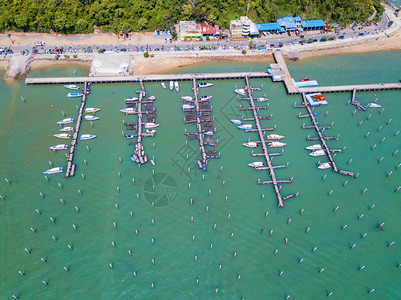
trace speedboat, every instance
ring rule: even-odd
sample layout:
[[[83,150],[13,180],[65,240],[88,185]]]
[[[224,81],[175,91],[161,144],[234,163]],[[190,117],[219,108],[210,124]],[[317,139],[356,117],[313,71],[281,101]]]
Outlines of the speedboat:
[[[56,167],[49,169],[43,172],[45,174],[55,174],[63,172],[63,168],[61,167]]]
[[[246,142],[248,143],[243,143],[243,146],[251,148],[257,148],[258,146],[259,145],[255,142]]]
[[[213,136],[214,134],[215,133],[211,130],[207,130],[209,131],[205,131],[204,134],[205,135],[209,136]]]
[[[90,115],[85,115],[84,118],[84,120],[91,121],[99,120],[100,118],[101,117]]]
[[[145,123],[145,128],[155,128],[159,126],[161,124],[153,123]]]
[[[313,151],[317,150],[321,150],[322,148],[323,147],[319,144],[315,144],[315,145],[308,146],[304,149]]]
[[[62,120],[61,120],[57,122],[57,124],[62,125],[64,125],[74,123],[74,119],[72,118],[67,118]]]
[[[130,108],[125,108],[120,110],[120,112],[127,114],[130,113],[134,113],[136,112],[135,108],[134,108],[128,107]]]
[[[318,164],[318,168],[321,169],[327,169],[331,167],[331,163],[329,162],[324,162],[326,163],[322,163]]]
[[[64,144],[59,144],[54,146],[48,147],[52,150],[64,150],[68,149],[68,145]]]
[[[204,100],[202,101],[208,100],[212,98],[212,96],[201,96],[199,100]]]
[[[166,89],[166,86],[164,82],[161,82],[161,85],[163,89]]]
[[[268,98],[264,97],[260,97],[255,100],[258,102],[263,102],[268,101]]]
[[[67,94],[67,97],[71,98],[76,97],[82,97],[83,95],[82,93],[72,92],[71,92]]]
[[[179,85],[177,81],[174,82],[174,87],[177,92],[179,92]]]
[[[156,130],[152,129],[146,129],[145,132],[146,133],[154,135],[156,132]]]
[[[245,89],[240,89],[236,88],[238,89],[234,89],[234,93],[235,93],[239,95],[244,96],[246,95]]]
[[[278,139],[284,138],[284,136],[276,134],[271,134],[267,136],[267,139],[272,140],[280,140]]]
[[[241,125],[242,123],[242,121],[240,120],[232,119],[230,120],[233,124],[237,125]]]
[[[169,87],[171,91],[174,89],[174,82],[171,80],[169,83]]]
[[[367,107],[374,108],[379,108],[382,106],[376,103],[369,103],[368,102]]]
[[[304,82],[310,81],[309,78],[304,78],[299,81]]]
[[[54,137],[62,139],[70,139],[71,137],[71,135],[66,133],[62,133],[58,134],[54,134]]]
[[[272,148],[277,148],[282,147],[286,145],[286,143],[278,142],[279,141],[275,141],[268,143],[268,146]]]
[[[95,108],[89,107],[91,108],[85,108],[85,111],[83,112],[88,113],[95,113],[101,110],[99,108]]]
[[[131,134],[125,134],[125,136],[127,139],[131,139],[135,137],[135,135]]]
[[[79,90],[79,86],[75,85],[64,85],[65,88],[72,90]]]
[[[126,101],[135,101],[139,99],[136,97],[127,97],[123,99]]]
[[[189,96],[182,96],[181,98],[182,100],[191,101],[193,100],[193,97]]]
[[[258,161],[250,163],[249,162],[248,166],[256,168],[257,167],[263,167],[264,164],[262,163],[264,162]]]
[[[73,131],[75,129],[72,127],[64,127],[60,129],[60,131],[65,132]]]
[[[316,156],[321,156],[325,155],[325,151],[322,149],[318,150],[316,150],[311,152],[309,155],[311,156],[318,157]]]
[[[187,110],[192,109],[195,107],[193,105],[185,104],[182,105],[182,110]]]
[[[241,129],[245,130],[248,129],[252,129],[252,124],[245,124],[237,126],[240,130]]]
[[[214,85],[211,83],[199,83],[198,86],[198,88],[204,88],[209,87]]]
[[[146,98],[148,99],[146,100],[152,101],[156,99],[156,97],[154,96],[150,96]]]
[[[88,140],[96,138],[96,135],[90,134],[83,134],[80,136],[80,140]]]

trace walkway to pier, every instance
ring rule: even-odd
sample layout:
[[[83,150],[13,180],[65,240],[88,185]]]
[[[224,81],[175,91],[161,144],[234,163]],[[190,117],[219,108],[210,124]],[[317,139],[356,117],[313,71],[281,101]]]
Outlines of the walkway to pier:
[[[74,154],[76,149],[78,136],[79,134],[80,126],[82,121],[82,117],[84,112],[84,108],[86,103],[86,99],[88,92],[88,83],[86,82],[84,83],[83,94],[81,104],[79,109],[73,136],[69,153],[67,160],[67,167],[65,175],[66,178],[70,177],[75,175],[75,170],[76,166],[73,162]]]
[[[196,82],[196,78],[194,76],[193,81],[193,86],[194,100],[196,116],[196,120],[198,136],[200,146],[202,171],[205,171],[207,167],[207,157],[204,142],[204,134],[202,128],[201,117],[202,113],[200,109],[198,95],[198,90]]]

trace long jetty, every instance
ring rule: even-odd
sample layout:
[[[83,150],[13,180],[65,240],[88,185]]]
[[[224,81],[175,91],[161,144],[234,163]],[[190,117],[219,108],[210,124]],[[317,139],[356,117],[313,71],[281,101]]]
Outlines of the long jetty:
[[[200,146],[201,158],[202,170],[206,171],[207,165],[207,157],[204,142],[204,134],[202,128],[201,117],[201,113],[199,104],[198,93],[198,89],[196,83],[196,78],[194,77],[192,81],[193,81],[193,86],[194,100],[196,116],[196,121],[198,136]]]
[[[86,99],[88,92],[88,83],[84,82],[83,94],[81,104],[78,111],[78,115],[73,135],[73,139],[72,139],[68,157],[67,160],[67,167],[65,175],[66,178],[74,176],[75,174],[76,165],[73,162],[74,154],[76,149],[79,132],[85,105],[86,103]]]

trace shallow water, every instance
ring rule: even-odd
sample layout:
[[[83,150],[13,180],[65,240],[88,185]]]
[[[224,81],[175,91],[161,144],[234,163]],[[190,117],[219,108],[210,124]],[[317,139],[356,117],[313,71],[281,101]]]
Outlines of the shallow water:
[[[263,91],[254,94],[269,97],[269,110],[260,112],[263,116],[273,114],[273,120],[262,120],[263,127],[276,126],[276,133],[285,135],[286,148],[283,155],[273,158],[273,164],[289,164],[288,168],[275,170],[279,179],[293,178],[293,184],[283,184],[282,195],[299,192],[299,196],[286,201],[285,208],[279,209],[273,188],[255,182],[269,179],[267,171],[254,171],[246,165],[255,160],[241,143],[258,138],[256,133],[246,133],[237,129],[229,120],[240,118],[239,104],[232,90],[245,84],[243,80],[213,81],[214,86],[200,91],[201,96],[211,94],[220,159],[209,160],[207,173],[197,170],[196,160],[200,158],[198,140],[187,141],[184,131],[195,132],[195,125],[183,123],[180,96],[191,95],[191,83],[182,81],[180,93],[163,90],[159,83],[145,83],[147,91],[156,98],[158,128],[156,137],[144,139],[145,150],[149,157],[155,157],[156,165],[147,164],[140,168],[129,159],[134,147],[122,137],[123,121],[134,122],[135,117],[122,115],[118,110],[124,107],[123,97],[134,95],[139,84],[115,84],[93,85],[86,106],[101,108],[99,121],[82,123],[81,133],[92,133],[98,136],[95,140],[79,142],[74,161],[77,165],[76,177],[65,179],[62,174],[50,176],[47,182],[42,172],[50,167],[49,161],[55,166],[66,166],[64,152],[53,153],[48,147],[61,142],[52,136],[59,128],[56,122],[65,116],[76,118],[79,100],[66,97],[67,91],[61,85],[27,86],[20,82],[8,85],[1,81],[0,122],[0,193],[6,200],[0,200],[1,275],[0,293],[4,299],[19,294],[20,299],[45,298],[110,298],[167,299],[172,298],[285,299],[288,294],[295,299],[323,299],[331,292],[334,299],[365,298],[369,289],[376,289],[369,297],[377,299],[396,299],[401,295],[399,269],[395,265],[401,263],[399,241],[400,231],[400,193],[394,192],[401,182],[401,169],[395,169],[401,161],[401,153],[393,154],[399,147],[401,135],[393,136],[400,128],[399,91],[358,93],[356,98],[364,104],[377,100],[383,107],[353,114],[355,107],[347,104],[350,94],[327,94],[328,106],[316,108],[318,124],[335,126],[323,134],[330,136],[340,135],[339,140],[327,142],[334,149],[347,148],[335,157],[339,168],[360,173],[356,179],[316,169],[315,163],[327,159],[309,157],[305,147],[312,143],[305,140],[308,135],[315,136],[315,131],[301,129],[302,124],[310,125],[308,119],[298,119],[297,114],[306,110],[292,108],[294,102],[301,103],[301,97],[286,95],[283,83],[274,83],[269,79],[251,79],[251,86],[263,86]],[[307,77],[318,80],[320,84],[398,82],[401,53],[397,51],[364,55],[345,55],[306,60],[288,64],[294,79]],[[177,72],[201,72],[265,70],[269,64],[215,63],[181,68]],[[70,74],[75,67],[80,75],[88,71],[75,66],[33,72],[30,76],[50,76]],[[377,225],[383,222],[385,230],[376,230]]]

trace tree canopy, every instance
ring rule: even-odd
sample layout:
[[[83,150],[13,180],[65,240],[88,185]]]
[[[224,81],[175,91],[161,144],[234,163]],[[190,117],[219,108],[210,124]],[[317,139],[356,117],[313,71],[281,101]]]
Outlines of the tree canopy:
[[[237,19],[241,16],[246,14],[248,0],[146,0],[142,1],[134,0],[4,0],[0,2],[0,31],[4,33],[5,30],[47,32],[53,31],[61,33],[92,33],[94,26],[99,26],[103,32],[111,31],[118,32],[162,30],[169,29],[180,20],[195,20],[199,22],[206,21],[210,24],[216,24],[223,28],[228,28],[230,20]],[[257,23],[262,22],[273,22],[279,17],[297,15],[304,19],[323,19],[328,22],[335,22],[345,25],[353,22],[364,23],[373,12],[375,7],[378,12],[376,20],[383,14],[383,8],[378,0],[251,0],[249,16],[251,20]]]

